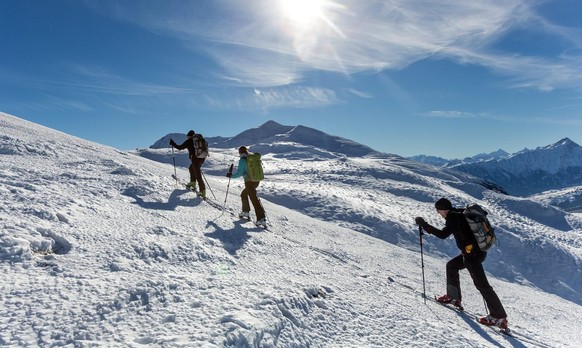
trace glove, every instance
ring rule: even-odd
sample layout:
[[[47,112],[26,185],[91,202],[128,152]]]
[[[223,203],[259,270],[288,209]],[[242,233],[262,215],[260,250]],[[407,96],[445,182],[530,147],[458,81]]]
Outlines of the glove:
[[[170,140],[170,144],[172,147],[176,147],[177,144],[175,143],[173,139]]]
[[[415,222],[418,226],[423,227],[428,223],[421,217],[416,217],[415,220]]]
[[[231,178],[232,174],[233,173],[230,172],[226,173],[226,177]]]

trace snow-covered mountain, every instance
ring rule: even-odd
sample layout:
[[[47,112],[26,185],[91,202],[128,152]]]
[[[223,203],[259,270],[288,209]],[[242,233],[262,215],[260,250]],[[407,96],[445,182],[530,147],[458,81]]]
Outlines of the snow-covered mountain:
[[[544,147],[539,147],[533,150],[523,150],[517,153],[501,159],[495,159],[473,163],[465,163],[447,166],[470,174],[478,176],[502,186],[510,194],[520,196],[526,196],[549,190],[560,189],[582,185],[582,147],[567,138]]]
[[[407,157],[407,159],[421,163],[430,164],[430,165],[439,166],[444,166],[451,161],[441,157],[440,157],[428,155],[417,155],[413,156]]]
[[[455,159],[451,160],[440,157],[425,155],[419,155],[408,157],[407,158],[414,161],[433,165],[438,166],[442,166],[451,167],[456,165],[465,164],[469,164],[502,159],[507,158],[510,154],[501,149],[500,149],[498,150],[487,154],[483,153],[479,154],[472,157],[467,157],[463,159]]]
[[[528,199],[503,196],[472,182],[469,175],[416,163],[397,156],[351,158],[334,152],[316,161],[268,153],[263,157],[267,178],[259,188],[271,225],[268,232],[232,218],[239,208],[240,180],[229,181],[224,175],[229,165],[237,160],[235,147],[213,149],[203,168],[212,193],[207,201],[200,201],[170,178],[175,170],[180,178],[188,176],[184,151],[176,153],[178,168],[174,169],[170,148],[146,149],[131,154],[81,139],[0,113],[0,191],[3,203],[0,207],[0,346],[53,347],[427,347],[573,347],[582,339],[579,324],[582,319],[581,243],[582,217]],[[485,267],[506,308],[515,337],[504,336],[475,322],[473,315],[485,314],[482,301],[465,271],[461,275],[466,313],[461,315],[431,301],[424,301],[418,234],[413,218],[420,215],[437,226],[443,223],[434,211],[433,200],[446,195],[458,206],[474,200],[488,209],[501,241],[489,254]],[[445,292],[445,265],[449,256],[456,254],[453,241],[424,236],[424,277],[428,296]],[[318,153],[325,151],[305,145],[305,149]],[[158,162],[138,156],[144,154],[156,158]]]
[[[244,145],[253,147],[253,151],[264,153],[276,153],[282,156],[290,156],[289,152],[294,154],[290,155],[309,158],[316,157],[329,158],[339,154],[349,157],[378,156],[384,156],[379,152],[374,150],[369,147],[347,139],[330,135],[315,129],[303,126],[285,126],[273,121],[268,121],[259,127],[250,129],[230,138],[220,137],[207,137],[211,147],[227,149],[234,148]],[[174,141],[185,139],[185,134],[169,134],[154,143],[150,148],[154,149],[167,148],[170,138],[174,137]],[[318,151],[313,152],[314,148]]]
[[[582,185],[582,147],[572,141],[567,137],[553,144],[531,150],[525,149],[514,154],[509,154],[502,150],[487,154],[482,154],[460,160],[449,160],[437,157],[421,155],[408,158],[418,162],[455,169],[482,178],[484,182],[493,187],[497,187],[497,191],[517,196],[539,198],[548,203],[572,212],[582,212],[582,196],[576,188]]]

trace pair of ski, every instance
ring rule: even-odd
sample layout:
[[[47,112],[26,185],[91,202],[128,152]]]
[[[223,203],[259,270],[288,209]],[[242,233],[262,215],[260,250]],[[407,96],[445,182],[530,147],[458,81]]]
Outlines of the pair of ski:
[[[477,315],[470,313],[464,310],[464,309],[461,305],[460,307],[452,304],[443,303],[438,301],[435,296],[434,298],[428,298],[431,300],[447,308],[455,311],[459,313],[462,313],[470,317],[476,321],[478,323],[484,326],[494,329],[498,329],[497,331],[501,333],[502,334],[513,337],[512,331],[507,327],[508,328],[500,328],[496,326],[488,325],[481,323],[479,319],[480,319]]]

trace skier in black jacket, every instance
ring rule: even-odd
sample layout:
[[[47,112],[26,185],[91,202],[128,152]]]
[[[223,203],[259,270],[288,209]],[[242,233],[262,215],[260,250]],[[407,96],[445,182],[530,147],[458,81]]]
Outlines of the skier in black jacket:
[[[202,179],[201,167],[208,153],[196,145],[200,137],[191,129],[187,134],[187,138],[181,145],[177,145],[171,138],[170,145],[178,150],[187,149],[189,153],[189,157],[191,161],[191,165],[189,166],[190,180],[191,181],[185,185],[191,190],[196,191],[196,181],[200,188],[197,194],[203,198],[205,198],[205,184],[203,178]]]
[[[495,325],[506,331],[507,327],[507,315],[499,298],[487,280],[482,264],[488,254],[480,250],[475,237],[466,220],[461,209],[453,208],[451,202],[445,198],[441,198],[435,203],[435,207],[440,216],[445,219],[445,227],[441,230],[428,224],[421,216],[415,219],[416,224],[429,234],[445,239],[452,234],[458,247],[462,253],[449,261],[446,266],[447,276],[447,294],[436,298],[438,302],[451,304],[462,310],[459,271],[466,268],[469,272],[475,286],[480,292],[485,300],[490,314],[479,319],[480,323],[491,326]]]

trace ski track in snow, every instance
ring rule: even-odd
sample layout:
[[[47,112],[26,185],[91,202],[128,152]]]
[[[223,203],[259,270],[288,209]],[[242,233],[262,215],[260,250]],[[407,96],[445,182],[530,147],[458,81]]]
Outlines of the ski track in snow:
[[[542,291],[507,271],[507,280],[489,277],[509,313],[510,326],[517,337],[507,337],[435,302],[422,300],[422,281],[417,237],[410,220],[421,214],[437,222],[430,207],[435,196],[444,194],[442,181],[451,179],[443,176],[428,177],[394,163],[374,164],[396,167],[390,177],[362,178],[366,189],[349,175],[352,161],[336,168],[328,161],[321,161],[321,179],[310,184],[293,173],[301,170],[301,161],[293,161],[295,168],[276,167],[280,174],[261,184],[260,191],[271,224],[268,231],[232,217],[240,208],[241,180],[231,180],[226,212],[221,212],[228,180],[221,171],[237,159],[226,151],[213,153],[203,168],[217,200],[202,201],[172,180],[173,167],[53,131],[0,113],[0,192],[4,203],[0,208],[0,285],[0,345],[35,347],[382,347],[574,347],[580,342],[581,305]],[[426,238],[424,261],[427,296],[444,292],[446,256],[454,242]],[[575,281],[569,283],[578,294],[580,274],[572,264],[581,260],[559,253],[554,267],[538,268],[539,263],[523,252],[523,264],[506,264],[519,269],[532,262],[532,273],[543,271],[536,281],[548,283],[562,266]],[[568,246],[575,256],[581,248],[552,228],[534,232],[531,241],[544,240],[540,248],[557,249]],[[461,275],[466,311],[485,316],[483,302],[465,272]],[[519,229],[503,216],[501,227],[507,236]],[[486,270],[507,259],[497,256],[485,263]],[[188,170],[178,167],[178,176],[185,179]],[[521,251],[518,236],[515,242],[504,242]],[[395,217],[388,222],[377,219],[383,215]],[[528,217],[514,216],[525,224]],[[457,192],[462,185],[445,189]],[[313,171],[313,163],[304,168]]]

